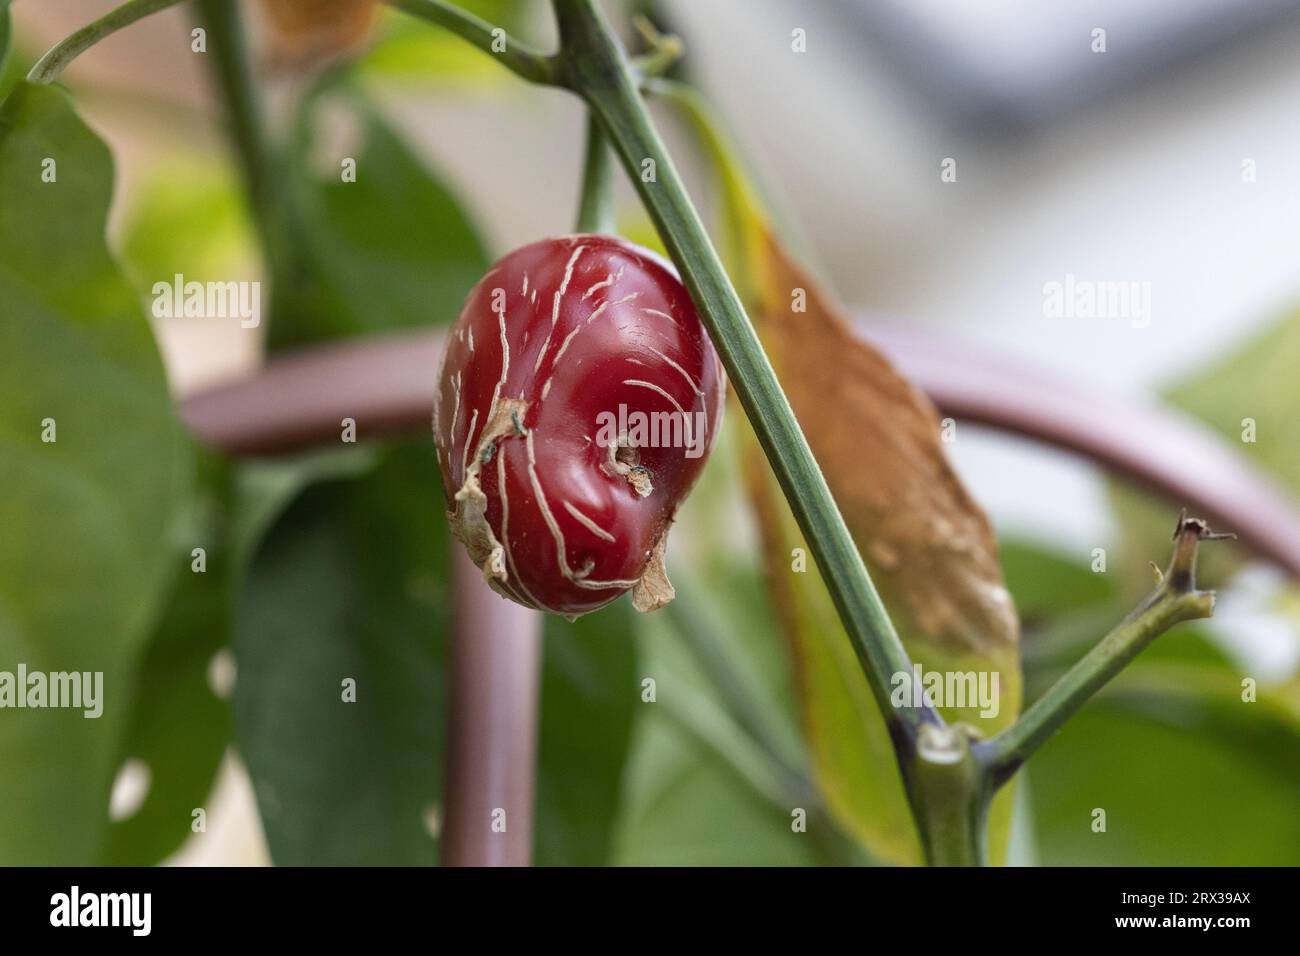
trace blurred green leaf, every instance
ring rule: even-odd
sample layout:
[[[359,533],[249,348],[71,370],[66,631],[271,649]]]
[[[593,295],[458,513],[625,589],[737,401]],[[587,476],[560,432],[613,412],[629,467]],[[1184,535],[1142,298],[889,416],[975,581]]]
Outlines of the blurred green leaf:
[[[204,571],[195,571],[192,548],[179,558],[182,567],[151,637],[140,668],[135,712],[119,758],[139,760],[150,770],[150,787],[137,813],[111,825],[101,864],[133,866],[153,865],[176,851],[193,831],[193,810],[206,807],[220,762],[230,741],[230,707],[210,687],[209,673],[215,656],[230,643],[233,584],[238,578],[229,538],[229,465],[213,456],[203,459],[202,492],[187,543],[204,549]]]
[[[538,763],[535,863],[539,865],[602,865],[610,862],[615,819],[620,809],[624,769],[630,745],[634,715],[639,704],[634,614],[627,600],[621,601],[572,623],[552,615],[546,616]]]
[[[1168,400],[1195,415],[1296,490],[1300,490],[1300,419],[1295,412],[1300,403],[1300,379],[1294,372],[1300,361],[1300,310],[1293,310],[1230,354],[1165,390]],[[1243,440],[1248,419],[1254,423],[1254,441]]]
[[[1162,390],[1168,402],[1205,422],[1249,459],[1276,477],[1283,485],[1300,495],[1300,419],[1294,413],[1300,402],[1300,380],[1293,371],[1300,358],[1300,307],[1291,307],[1276,320],[1224,354],[1221,349],[1209,364],[1192,372]],[[1123,532],[1124,579],[1146,581],[1137,572],[1168,537],[1172,516],[1170,508],[1131,488],[1115,484],[1111,493]],[[1241,563],[1244,550],[1228,545],[1205,550],[1200,573],[1205,580],[1225,580]]]
[[[793,575],[781,613],[790,621],[789,632],[797,660],[793,668],[799,678],[804,717],[819,785],[840,821],[871,853],[893,864],[920,864],[920,844],[907,803],[892,744],[823,580],[816,572]],[[779,497],[772,478],[764,474],[759,480],[767,482],[765,505],[769,508],[768,548],[773,555],[808,549],[789,509]],[[933,655],[925,663],[926,669],[940,669]]]
[[[235,649],[238,672],[234,701],[236,738],[252,777],[272,857],[280,864],[433,864],[437,845],[425,822],[436,805],[441,769],[445,642],[447,534],[437,493],[438,476],[434,445],[427,443],[386,450],[373,471],[360,477],[323,482],[306,489],[272,525],[254,555],[237,604]],[[355,680],[355,702],[343,702],[343,681]]]
[[[638,680],[654,679],[656,701],[640,703],[620,822],[617,861],[624,864],[795,865],[856,861],[851,842],[829,821],[809,780],[810,771],[796,712],[786,644],[775,624],[752,546],[757,531],[735,491],[739,481],[737,436],[725,429],[697,486],[683,507],[670,538],[668,565],[679,595],[665,611],[635,618],[642,655]],[[808,811],[807,830],[798,834],[792,827],[796,807]]]
[[[1282,689],[1261,690],[1257,703],[1242,703],[1238,675],[1203,665],[1154,665],[1139,658],[1105,693],[1070,720],[1028,764],[1040,861],[1046,865],[1169,866],[1297,865],[1300,861],[1300,820],[1294,812],[1294,795],[1300,787],[1300,729],[1292,687],[1289,702],[1279,701]],[[1106,833],[1092,832],[1093,812],[1099,808],[1106,812]]]
[[[1028,765],[1033,824],[1041,863],[1052,865],[1295,865],[1300,830],[1284,808],[1300,783],[1300,705],[1296,687],[1260,687],[1258,703],[1242,702],[1239,669],[1200,626],[1184,624],[1156,640],[1035,756]],[[1044,605],[1041,629],[1026,642],[1026,699],[1033,700],[1130,610],[1130,598],[1112,583],[1108,600],[1095,588],[1099,578],[1115,582],[1116,571],[1095,575],[1082,563],[1020,542],[1007,547],[1009,579],[1016,592],[1061,598],[1055,611]],[[1091,830],[1094,808],[1107,811],[1107,833]]]
[[[134,713],[134,667],[171,577],[181,569],[176,557],[181,512],[191,480],[192,450],[173,414],[163,369],[139,302],[112,260],[103,239],[114,176],[107,148],[75,115],[63,91],[22,83],[0,109],[0,350],[6,371],[0,382],[0,482],[5,489],[0,514],[0,670],[103,672],[103,715],[93,720],[72,709],[8,711],[0,725],[0,814],[0,861],[28,864],[88,864],[98,859],[108,823],[107,806],[121,741]],[[45,419],[56,422],[57,442],[42,442]]]
[[[235,469],[233,494],[234,502],[230,535],[236,567],[245,568],[254,550],[274,522],[300,494],[314,483],[361,478],[375,468],[380,450],[371,445],[344,445],[338,448],[319,449],[289,456],[242,460]]]
[[[376,81],[386,84],[435,84],[471,88],[477,93],[489,86],[498,84],[507,89],[518,81],[501,65],[454,34],[398,11],[389,11],[380,24],[377,38],[365,55],[351,66],[355,76],[364,81]],[[524,5],[516,0],[461,0],[458,6],[514,34],[519,23]]]
[[[238,179],[230,165],[190,153],[179,153],[154,167],[136,192],[124,223],[121,255],[140,288],[149,289],[157,281],[170,282],[177,273],[193,281],[229,281],[259,274],[256,232],[249,219]]]
[[[639,629],[643,676],[655,680],[655,702],[642,704],[628,776],[616,860],[620,865],[808,865],[818,862],[816,842],[806,833],[795,833],[792,827],[795,803],[779,807],[759,788],[766,785],[746,770],[757,761],[752,742],[719,710],[706,681],[696,672],[688,651],[667,627],[648,618]]]
[[[236,738],[252,775],[273,859],[284,864],[433,864],[436,847],[423,822],[440,801],[445,709],[445,636],[449,623],[447,537],[434,447],[431,443],[320,454],[296,461],[263,462],[243,471],[237,540],[259,538],[238,603],[236,631]],[[536,833],[537,863],[559,866],[607,863],[637,698],[630,608],[622,602],[573,624],[548,617],[543,667]],[[341,680],[356,679],[357,703],[341,702]]]
[[[1109,604],[1115,600],[1114,580],[1104,573],[1094,573],[1083,561],[1071,559],[1046,546],[1026,541],[1005,539],[1000,542],[1000,553],[1007,585],[1013,596],[1025,627],[1064,613],[1076,613],[1085,608]]]
[[[455,199],[354,89],[339,97],[326,95],[339,87],[328,83],[320,94],[306,98],[292,162],[293,207],[300,273],[290,287],[296,299],[278,310],[269,335],[273,347],[374,332],[449,324],[455,319],[470,288],[488,268],[489,260],[476,232]],[[359,138],[345,148],[319,146],[318,110],[326,104],[347,110]],[[354,158],[356,181],[343,181],[343,162]]]

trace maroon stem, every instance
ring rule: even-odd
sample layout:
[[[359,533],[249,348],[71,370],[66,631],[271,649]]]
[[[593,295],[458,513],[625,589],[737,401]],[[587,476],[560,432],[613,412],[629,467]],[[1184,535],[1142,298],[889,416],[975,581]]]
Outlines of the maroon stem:
[[[251,377],[194,394],[182,401],[181,416],[202,442],[223,451],[239,455],[275,454],[338,442],[342,419],[350,417],[357,422],[357,438],[364,439],[399,433],[432,433],[432,409],[442,334],[423,331],[376,336],[306,349],[276,358]]]
[[[452,544],[452,575],[456,613],[450,648],[444,819],[441,842],[442,866],[525,866],[531,863],[541,656],[541,615],[496,595],[484,582],[483,575],[459,545]]]
[[[1245,548],[1300,577],[1300,518],[1292,496],[1226,440],[1198,420],[1170,408],[1135,399],[1121,400],[1025,368],[1023,364],[984,357],[957,342],[902,326],[874,323],[862,326],[907,377],[928,393],[942,412],[961,420],[987,425],[1080,454],[1124,478],[1162,494],[1218,528],[1236,532]]]

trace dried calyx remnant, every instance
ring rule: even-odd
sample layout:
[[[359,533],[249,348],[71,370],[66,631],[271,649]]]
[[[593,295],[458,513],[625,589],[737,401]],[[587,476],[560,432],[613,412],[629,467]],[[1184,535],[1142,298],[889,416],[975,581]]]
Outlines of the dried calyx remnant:
[[[535,242],[504,257],[475,285],[448,340],[436,394],[434,429],[452,529],[497,593],[527,606],[574,617],[600,607],[629,590],[637,610],[653,610],[671,601],[674,592],[665,569],[666,539],[678,506],[697,478],[715,438],[724,402],[725,376],[688,295],[670,266],[648,251],[611,236],[577,235]]]
[[[1158,583],[1176,592],[1187,592],[1195,589],[1195,572],[1199,543],[1206,540],[1236,540],[1236,534],[1229,532],[1213,532],[1204,519],[1189,517],[1185,507],[1181,512],[1172,536],[1175,547],[1167,574],[1162,572],[1153,564]]]

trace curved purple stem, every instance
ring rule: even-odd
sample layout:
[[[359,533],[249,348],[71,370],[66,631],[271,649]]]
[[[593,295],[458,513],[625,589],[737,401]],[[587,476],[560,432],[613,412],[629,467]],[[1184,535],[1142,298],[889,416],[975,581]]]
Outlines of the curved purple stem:
[[[1165,406],[1116,401],[1026,368],[1021,364],[993,357],[909,327],[864,321],[860,327],[945,414],[1028,437],[1081,455],[1237,533],[1244,548],[1300,577],[1300,516],[1290,495],[1224,439],[1193,418]],[[279,453],[336,441],[342,417],[355,418],[360,438],[429,431],[441,334],[421,332],[370,338],[307,350],[277,359],[247,379],[196,394],[180,403],[182,415],[200,441],[233,454]]]
[[[981,355],[946,339],[898,325],[861,323],[862,330],[896,365],[902,374],[927,393],[943,413],[962,420],[984,424],[1080,454],[1120,476],[1158,492],[1221,528],[1235,532],[1245,548],[1300,577],[1300,514],[1291,495],[1218,434],[1195,419],[1170,408],[1132,400],[1120,402],[1094,390],[1086,390],[1025,368],[1020,364]]]

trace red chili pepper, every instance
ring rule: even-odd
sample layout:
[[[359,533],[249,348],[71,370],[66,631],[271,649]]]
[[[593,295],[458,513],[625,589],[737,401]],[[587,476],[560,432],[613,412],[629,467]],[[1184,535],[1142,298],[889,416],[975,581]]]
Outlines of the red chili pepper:
[[[543,240],[514,251],[496,264],[471,292],[447,343],[435,403],[434,430],[453,530],[496,591],[524,605],[573,617],[599,608],[631,588],[638,610],[660,608],[674,597],[664,566],[665,541],[675,512],[701,471],[720,425],[725,389],[724,371],[688,295],[671,266],[647,250],[611,236],[577,235]]]

